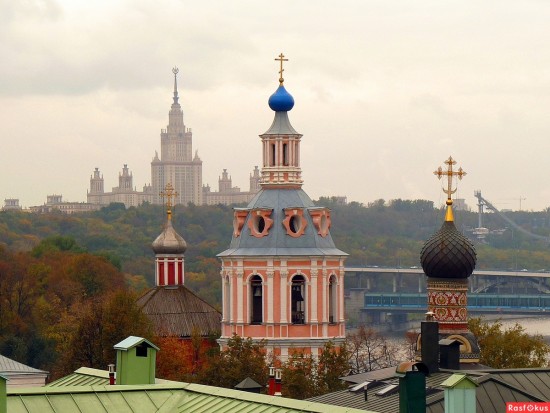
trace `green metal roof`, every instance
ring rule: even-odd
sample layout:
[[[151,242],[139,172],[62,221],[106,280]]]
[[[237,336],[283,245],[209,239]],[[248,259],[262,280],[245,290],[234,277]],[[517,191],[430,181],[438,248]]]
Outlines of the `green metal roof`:
[[[445,388],[453,388],[455,387],[462,382],[468,382],[470,383],[470,387],[477,387],[479,384],[472,379],[467,376],[468,375],[455,373],[451,376],[441,383],[441,386]]]
[[[135,336],[130,336],[115,345],[114,348],[116,350],[121,350],[126,351],[144,342],[148,344],[151,347],[157,350],[158,352],[159,348],[158,347],[148,340],[147,339]]]
[[[109,371],[85,367],[81,367],[71,374],[54,381],[46,385],[46,387],[56,387],[79,386],[94,386],[109,385]],[[156,383],[161,384],[180,383],[178,382],[156,378]]]
[[[128,386],[114,385],[62,387],[44,387],[28,389],[15,389],[8,391],[8,412],[13,413],[151,413],[220,413],[224,412],[255,413],[299,413],[303,412],[320,413],[368,413],[364,410],[326,405],[313,402],[295,400],[203,385],[183,383],[174,384],[136,385]]]

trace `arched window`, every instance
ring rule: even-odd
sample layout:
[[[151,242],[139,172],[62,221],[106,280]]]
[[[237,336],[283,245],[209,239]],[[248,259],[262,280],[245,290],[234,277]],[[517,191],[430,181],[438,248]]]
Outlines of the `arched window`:
[[[251,324],[261,324],[263,321],[263,310],[262,312],[263,301],[262,278],[258,275],[254,275],[250,280],[250,286],[251,284],[250,293],[250,298]]]
[[[297,275],[293,277],[291,287],[291,318],[293,324],[305,324],[305,278],[301,275]]]
[[[337,294],[336,293],[337,288],[335,276],[331,275],[329,280],[328,303],[328,309],[329,323],[336,323],[337,319],[336,314],[337,303],[336,298]]]

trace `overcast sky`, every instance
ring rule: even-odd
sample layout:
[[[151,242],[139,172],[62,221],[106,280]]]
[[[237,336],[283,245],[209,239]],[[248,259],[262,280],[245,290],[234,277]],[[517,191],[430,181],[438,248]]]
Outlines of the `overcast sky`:
[[[24,207],[45,203],[47,194],[62,194],[67,201],[85,201],[91,173],[98,166],[104,175],[106,191],[117,184],[123,164],[130,166],[138,191],[150,180],[150,161],[160,146],[160,129],[167,126],[173,83],[171,68],[178,65],[180,97],[186,126],[193,129],[194,147],[203,161],[203,181],[215,189],[222,169],[227,167],[235,185],[248,190],[248,176],[255,165],[261,165],[260,134],[267,130],[274,116],[266,101],[278,86],[278,66],[274,59],[281,51],[290,59],[285,68],[285,86],[297,102],[289,116],[295,129],[303,134],[301,160],[306,191],[313,198],[338,194],[365,204],[377,199],[430,199],[439,204],[446,198],[433,172],[451,154],[468,174],[459,184],[458,195],[475,209],[473,191],[477,189],[498,207],[510,209],[521,209],[542,210],[550,205],[550,2],[543,0],[458,1],[362,0],[317,1],[295,0],[260,1],[28,0],[0,0],[0,198],[18,198]]]

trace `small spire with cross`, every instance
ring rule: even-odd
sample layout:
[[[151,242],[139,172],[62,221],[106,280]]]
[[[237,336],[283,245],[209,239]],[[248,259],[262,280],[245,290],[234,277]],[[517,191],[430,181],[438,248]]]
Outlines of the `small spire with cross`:
[[[282,53],[281,52],[277,59],[276,57],[274,60],[280,62],[280,68],[279,75],[280,75],[279,79],[280,85],[283,85],[284,81],[283,74],[284,70],[283,67],[283,63],[284,61],[288,61],[288,58],[285,58],[284,54]]]
[[[161,197],[166,198],[167,216],[168,220],[171,220],[172,210],[172,198],[174,198],[179,195],[175,190],[171,183],[170,182],[166,184],[164,191],[159,194]]]
[[[453,221],[452,211],[450,207],[453,203],[451,196],[453,194],[457,191],[458,188],[452,189],[452,181],[455,176],[460,180],[467,174],[460,166],[457,171],[453,170],[453,166],[456,165],[456,162],[451,156],[444,162],[447,166],[447,170],[445,171],[440,167],[433,173],[440,179],[444,176],[446,176],[448,180],[447,183],[447,188],[442,188],[443,192],[447,194],[448,197],[446,203],[448,207],[446,216],[445,221]]]

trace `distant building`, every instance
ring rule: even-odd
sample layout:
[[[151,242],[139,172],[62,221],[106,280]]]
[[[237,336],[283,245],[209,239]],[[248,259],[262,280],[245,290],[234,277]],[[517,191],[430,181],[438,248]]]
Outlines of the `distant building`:
[[[4,210],[21,210],[22,208],[19,204],[19,199],[11,198],[3,200],[5,203],[3,208],[1,209]]]
[[[99,210],[102,206],[94,204],[79,202],[64,202],[62,199],[62,195],[57,195],[48,195],[46,203],[42,205],[36,206],[32,206],[29,208],[30,212],[37,213],[47,213],[55,211],[60,211],[67,214],[95,211]]]
[[[469,211],[470,209],[466,202],[464,198],[457,198],[453,201],[454,203],[454,209],[458,211]]]
[[[142,192],[138,192],[133,186],[133,177],[125,163],[121,174],[119,172],[119,186],[113,187],[111,192],[104,192],[104,179],[97,167],[90,179],[90,188],[87,194],[87,200],[89,204],[100,205],[108,205],[111,203],[123,203],[126,207],[137,206],[145,202],[153,203],[153,188],[149,185],[145,185]]]
[[[231,178],[228,174],[226,169],[223,169],[222,175],[219,179],[219,188],[217,192],[211,191],[210,186],[208,185],[203,186],[203,200],[205,205],[213,205],[222,204],[227,205],[241,203],[247,203],[251,201],[253,197],[257,194],[260,188],[260,175],[258,166],[256,166],[250,176],[250,186],[248,192],[241,191],[239,187],[233,187]]]
[[[169,121],[166,129],[161,129],[161,146],[160,157],[157,151],[151,163],[151,184],[143,186],[143,192],[138,192],[134,187],[132,181],[132,174],[128,172],[127,165],[124,165],[123,172],[119,176],[119,186],[114,188],[109,192],[104,192],[104,180],[97,167],[90,179],[90,188],[87,193],[87,201],[92,204],[107,205],[113,202],[123,202],[126,207],[135,206],[148,202],[157,205],[163,205],[160,193],[169,182],[174,187],[176,195],[173,203],[186,205],[192,203],[196,205],[209,204],[227,204],[249,202],[259,189],[259,172],[256,168],[250,178],[250,190],[242,193],[238,187],[233,187],[225,169],[219,183],[221,189],[217,192],[211,192],[209,185],[203,186],[202,179],[202,162],[196,150],[193,156],[192,137],[192,130],[184,124],[183,113],[179,100],[177,85],[177,78],[178,68],[173,68],[174,84],[173,101],[169,114]]]

